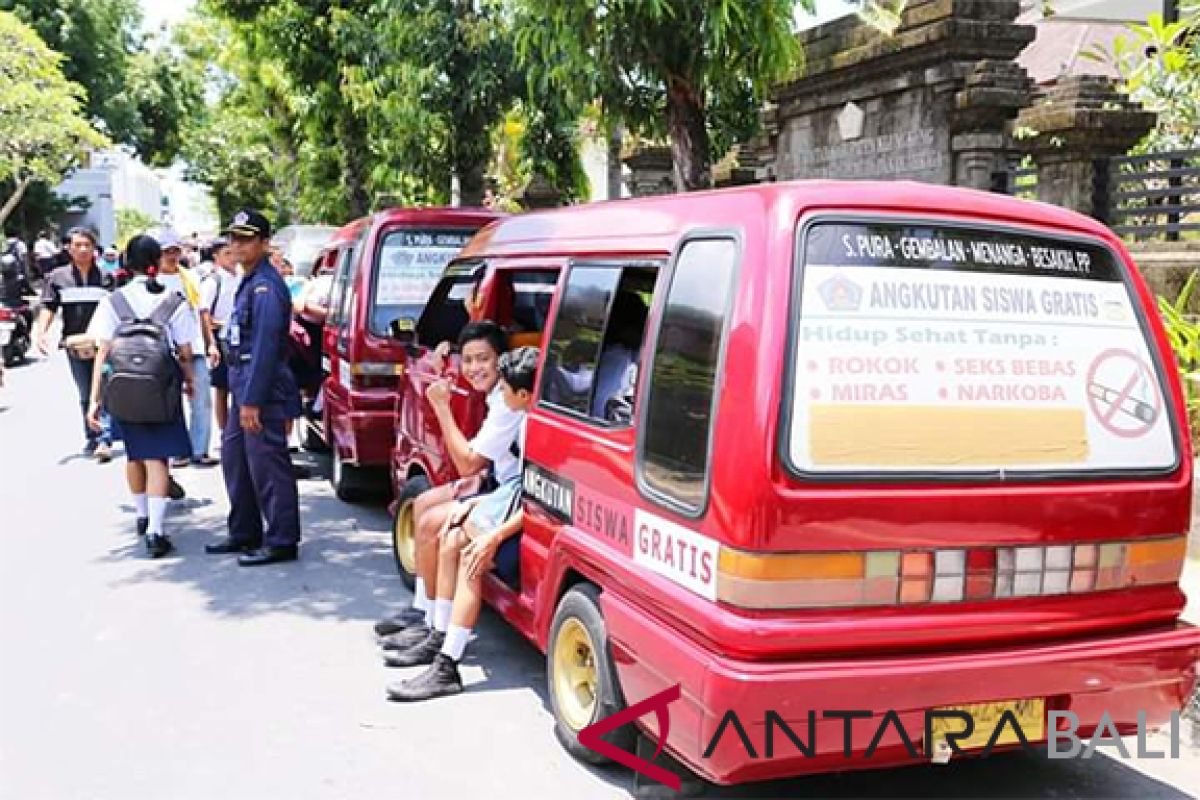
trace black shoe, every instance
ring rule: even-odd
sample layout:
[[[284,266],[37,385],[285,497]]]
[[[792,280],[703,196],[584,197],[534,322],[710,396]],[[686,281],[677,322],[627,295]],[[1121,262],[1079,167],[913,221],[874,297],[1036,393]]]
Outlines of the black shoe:
[[[434,658],[430,667],[417,677],[391,684],[387,689],[388,699],[397,702],[413,702],[457,694],[463,691],[462,681],[455,661],[439,651]]]
[[[148,537],[146,541],[148,554],[153,558],[160,558],[170,553],[174,550],[174,546],[170,539],[164,535],[159,534]]]
[[[430,628],[423,623],[408,628],[380,639],[380,645],[385,650],[404,651],[421,643],[429,636]]]
[[[404,667],[431,664],[439,653],[444,641],[445,633],[432,629],[427,636],[419,643],[405,650],[390,652],[385,652],[385,664],[390,667]]]
[[[243,554],[248,554],[260,548],[260,546],[252,543],[244,542],[227,537],[205,546],[205,553],[212,555]]]
[[[295,561],[298,559],[298,546],[266,546],[240,556],[238,560],[238,564],[245,567],[269,565],[279,563]]]
[[[186,498],[186,492],[182,486],[172,477],[169,480],[169,486],[168,495],[171,500],[180,500]]]
[[[386,618],[375,623],[374,630],[377,636],[385,637],[409,628],[424,625],[426,620],[425,613],[415,608],[410,607],[391,617]]]
[[[139,517],[137,520],[137,534],[139,538],[146,536],[149,520],[147,517]]]

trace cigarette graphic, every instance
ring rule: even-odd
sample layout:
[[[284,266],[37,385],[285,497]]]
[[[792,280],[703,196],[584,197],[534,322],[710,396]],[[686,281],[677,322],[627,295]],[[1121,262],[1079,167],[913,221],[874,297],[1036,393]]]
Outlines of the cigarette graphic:
[[[1092,381],[1089,387],[1089,393],[1096,399],[1102,402],[1114,405],[1118,411],[1148,424],[1153,423],[1158,415],[1156,409],[1151,405],[1128,395],[1122,400],[1120,392]]]

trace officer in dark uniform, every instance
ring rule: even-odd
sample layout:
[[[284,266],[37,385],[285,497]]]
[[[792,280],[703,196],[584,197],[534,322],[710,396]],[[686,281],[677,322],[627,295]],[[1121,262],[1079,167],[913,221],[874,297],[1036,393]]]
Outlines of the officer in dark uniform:
[[[238,212],[226,230],[235,256],[243,267],[244,277],[236,294],[234,311],[225,333],[229,363],[229,381],[233,407],[222,437],[222,465],[231,507],[228,518],[229,536],[205,548],[209,554],[241,554],[237,562],[243,566],[256,566],[297,560],[300,531],[297,486],[289,455],[286,424],[300,414],[300,397],[295,379],[286,361],[292,305],[287,285],[268,260],[270,224],[261,213],[249,209]]]

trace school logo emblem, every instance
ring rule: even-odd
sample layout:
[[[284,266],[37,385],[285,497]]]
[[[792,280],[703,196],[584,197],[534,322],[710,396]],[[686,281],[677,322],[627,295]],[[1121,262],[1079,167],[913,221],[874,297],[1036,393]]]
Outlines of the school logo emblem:
[[[831,311],[848,312],[858,311],[861,305],[863,296],[863,289],[856,283],[843,275],[839,275],[825,281],[820,285],[818,290],[827,309]]]
[[[246,225],[249,221],[249,217],[247,213],[243,211],[236,214],[233,220],[234,225]]]

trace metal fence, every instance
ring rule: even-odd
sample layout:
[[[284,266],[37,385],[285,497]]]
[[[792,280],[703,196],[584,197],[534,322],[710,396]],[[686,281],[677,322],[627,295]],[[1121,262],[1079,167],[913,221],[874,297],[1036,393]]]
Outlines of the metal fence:
[[[1117,234],[1129,239],[1161,239],[1177,242],[1185,232],[1200,231],[1200,149],[1194,149],[1112,158],[1097,164],[1094,174],[1096,179],[1094,207],[1100,211],[1097,216],[1110,225]]]

